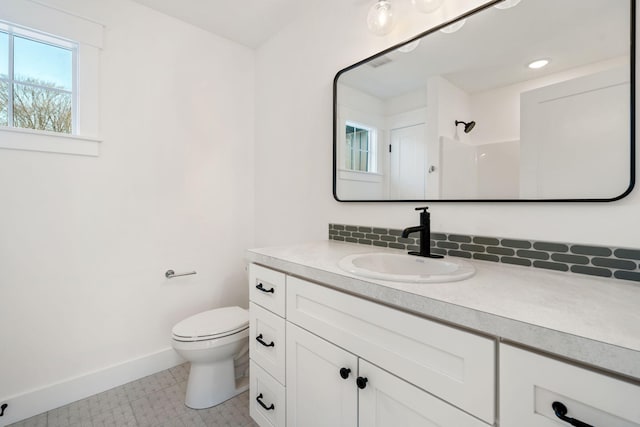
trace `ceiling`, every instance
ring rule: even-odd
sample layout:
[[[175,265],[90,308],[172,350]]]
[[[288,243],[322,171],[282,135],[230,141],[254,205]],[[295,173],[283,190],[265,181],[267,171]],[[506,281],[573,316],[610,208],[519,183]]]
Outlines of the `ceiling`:
[[[626,56],[629,52],[629,2],[624,0],[523,0],[517,6],[506,10],[501,10],[491,7],[469,18],[461,29],[451,35],[439,31],[426,35],[415,50],[409,54],[393,51],[383,55],[390,62],[376,68],[365,64],[341,75],[340,82],[385,100],[424,87],[428,77],[440,75],[467,93],[476,93],[560,72],[584,65]],[[550,65],[541,70],[532,71],[525,64],[539,58],[551,58]]]
[[[162,0],[134,0],[134,1],[228,39],[254,49],[258,47],[275,34],[304,11],[306,0]]]

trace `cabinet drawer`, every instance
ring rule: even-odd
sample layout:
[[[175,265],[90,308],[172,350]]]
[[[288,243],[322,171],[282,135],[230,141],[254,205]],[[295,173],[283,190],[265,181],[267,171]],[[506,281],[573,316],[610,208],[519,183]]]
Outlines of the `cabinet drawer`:
[[[250,339],[250,358],[258,364],[283,385],[285,384],[285,320],[257,305],[250,302],[249,314],[250,320],[250,331],[249,335]]]
[[[557,427],[570,424],[559,419],[554,413],[552,406],[555,401],[563,403],[568,411],[565,415],[596,427],[640,427],[640,387],[590,370],[572,365],[505,344],[500,344],[500,418],[502,427]]]
[[[250,300],[271,311],[282,317],[285,317],[285,301],[286,277],[284,273],[279,272],[250,263],[249,271]]]
[[[493,340],[462,331],[419,317],[299,279],[287,277],[287,320],[292,322],[385,369],[396,375],[491,424],[494,424],[495,390],[495,344]]]
[[[285,387],[279,383],[264,370],[258,366],[255,362],[251,361],[250,366],[250,377],[249,406],[251,418],[261,427],[285,427],[286,414],[285,399]],[[262,402],[263,406],[258,402]]]

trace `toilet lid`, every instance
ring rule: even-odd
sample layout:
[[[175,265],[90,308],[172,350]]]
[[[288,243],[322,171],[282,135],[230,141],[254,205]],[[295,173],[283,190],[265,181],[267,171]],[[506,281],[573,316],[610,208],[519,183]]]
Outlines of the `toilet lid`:
[[[249,316],[248,311],[239,307],[224,307],[203,312],[190,317],[176,324],[172,330],[173,336],[181,340],[212,339],[221,336],[229,335],[247,328],[249,321]]]

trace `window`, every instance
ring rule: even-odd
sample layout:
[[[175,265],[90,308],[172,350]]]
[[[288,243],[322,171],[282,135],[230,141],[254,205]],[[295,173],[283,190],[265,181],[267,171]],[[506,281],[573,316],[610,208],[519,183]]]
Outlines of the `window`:
[[[99,156],[100,146],[100,58],[104,40],[104,25],[77,15],[70,11],[63,11],[36,2],[20,0],[0,0],[0,149],[21,150],[90,156]]]
[[[374,139],[375,131],[364,126],[346,122],[346,161],[345,168],[350,170],[364,172],[376,172],[375,159],[375,149]]]
[[[66,134],[75,134],[76,101],[75,88],[75,66],[77,49],[75,45],[63,40],[41,35],[31,31],[16,29],[7,25],[6,30],[0,29],[0,126],[38,130]]]

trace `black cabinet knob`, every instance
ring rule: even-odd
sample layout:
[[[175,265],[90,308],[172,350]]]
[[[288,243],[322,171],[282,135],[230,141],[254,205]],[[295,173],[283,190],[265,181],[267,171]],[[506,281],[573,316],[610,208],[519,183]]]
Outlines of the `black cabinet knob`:
[[[351,369],[342,367],[340,370],[340,375],[342,379],[346,379],[348,378],[351,371]]]
[[[366,387],[368,380],[366,377],[358,377],[356,381],[356,383],[359,389],[363,389]]]

